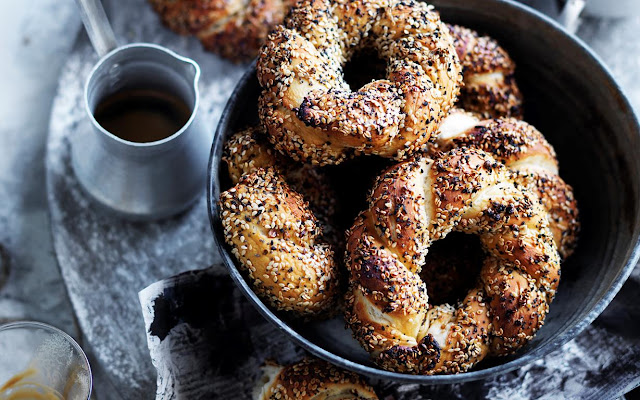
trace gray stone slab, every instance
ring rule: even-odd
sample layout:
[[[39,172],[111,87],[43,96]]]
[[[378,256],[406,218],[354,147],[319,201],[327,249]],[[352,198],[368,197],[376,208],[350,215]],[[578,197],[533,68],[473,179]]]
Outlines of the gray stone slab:
[[[185,270],[207,267],[217,260],[209,227],[204,194],[193,207],[177,217],[154,223],[131,223],[100,213],[79,185],[71,168],[70,145],[77,135],[91,134],[83,107],[83,86],[91,68],[98,59],[83,35],[69,56],[60,76],[59,87],[52,110],[46,162],[48,195],[54,244],[61,270],[82,329],[92,347],[95,359],[105,371],[119,395],[125,398],[152,398],[155,393],[155,372],[149,358],[143,321],[137,296],[138,291],[155,281]],[[202,75],[199,87],[202,96],[200,110],[212,135],[227,98],[243,70],[243,66],[232,64],[202,50],[200,44],[193,39],[182,38],[164,29],[151,9],[143,0],[117,2],[117,7],[111,7],[110,18],[120,43],[143,42],[158,43],[196,60],[201,65]]]

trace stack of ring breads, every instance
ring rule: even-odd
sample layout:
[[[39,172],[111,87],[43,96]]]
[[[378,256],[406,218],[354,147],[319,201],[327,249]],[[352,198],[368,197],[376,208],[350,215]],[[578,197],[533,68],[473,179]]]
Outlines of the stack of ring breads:
[[[410,374],[447,374],[465,372],[487,357],[511,354],[528,343],[543,324],[559,285],[561,261],[573,254],[579,232],[578,211],[572,188],[561,179],[554,149],[537,129],[523,120],[523,98],[515,79],[515,63],[495,40],[464,27],[443,23],[433,6],[414,0],[300,0],[268,35],[257,60],[257,76],[262,89],[258,104],[259,124],[239,131],[227,139],[223,157],[232,187],[221,194],[218,207],[226,241],[255,292],[273,308],[289,316],[308,320],[342,313],[355,338],[381,369]],[[457,298],[439,305],[430,300],[438,297],[422,268],[429,263],[429,246],[451,234],[476,237],[483,251],[472,260],[479,267]],[[351,59],[362,53],[372,54],[385,64],[383,76],[353,88],[343,72]],[[353,166],[365,159],[380,160],[369,193],[345,193],[336,181],[367,180],[367,171],[354,172]],[[287,394],[287,382],[305,374],[337,376],[329,367],[308,364],[288,370],[278,369],[279,391]],[[446,257],[438,256],[436,263],[441,275],[449,268]],[[369,396],[367,387],[358,385],[362,398]],[[359,207],[345,220],[344,209]]]

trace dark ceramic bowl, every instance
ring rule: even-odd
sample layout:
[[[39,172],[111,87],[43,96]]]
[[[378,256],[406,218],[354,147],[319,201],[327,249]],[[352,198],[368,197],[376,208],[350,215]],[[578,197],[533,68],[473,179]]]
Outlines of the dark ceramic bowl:
[[[247,285],[223,239],[217,204],[220,192],[228,188],[225,168],[220,163],[223,144],[229,134],[256,121],[256,107],[259,90],[254,67],[243,77],[229,101],[218,126],[211,154],[208,191],[211,225],[224,261],[239,288],[264,316],[308,351],[335,364],[366,375],[400,381],[434,384],[460,382],[485,378],[518,368],[553,351],[576,336],[598,316],[614,297],[634,267],[639,257],[640,197],[640,134],[637,121],[628,102],[606,68],[592,51],[544,15],[513,2],[496,0],[432,0],[445,21],[465,25],[496,37],[518,63],[517,78],[525,97],[526,120],[542,131],[555,148],[559,157],[562,177],[574,187],[579,204],[583,228],[576,253],[562,265],[562,278],[558,293],[545,324],[529,344],[512,356],[485,360],[469,373],[444,376],[415,376],[388,372],[375,367],[369,360],[368,354],[352,339],[341,318],[323,322],[301,324],[269,309]]]

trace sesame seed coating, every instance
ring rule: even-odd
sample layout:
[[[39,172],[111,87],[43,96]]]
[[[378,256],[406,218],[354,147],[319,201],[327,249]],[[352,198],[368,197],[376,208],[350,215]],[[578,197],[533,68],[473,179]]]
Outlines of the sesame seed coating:
[[[263,90],[259,102],[259,115],[275,148],[295,159],[322,165],[339,163],[356,154],[373,154],[401,159],[423,149],[440,121],[455,102],[462,80],[461,67],[448,29],[431,6],[415,0],[302,0],[296,4],[282,26],[276,27],[261,50],[257,65],[257,75]],[[355,52],[363,48],[373,48],[387,63],[386,78],[373,81],[354,91],[343,78],[343,67]]]
[[[476,31],[457,25],[449,25],[455,47],[463,68],[464,83],[460,95],[460,106],[466,110],[480,113],[485,118],[509,117],[522,118],[522,96],[515,79],[515,64],[506,51],[492,38],[488,36],[482,36]]]
[[[264,383],[255,394],[257,400],[361,400],[378,400],[377,396],[373,389],[357,374],[338,368],[327,362],[316,359],[305,359],[297,363],[283,367],[269,361],[263,368],[264,375],[260,383]]]
[[[292,190],[273,169],[259,169],[255,172],[243,176],[238,184],[220,195],[219,206],[225,240],[256,293],[273,308],[291,313],[300,317],[311,317],[334,312],[340,289],[339,273],[332,250],[328,244],[316,241],[322,232],[314,216],[300,194]]]
[[[251,127],[235,133],[229,137],[225,143],[222,159],[226,164],[233,185],[238,183],[242,176],[256,171],[260,168],[273,168],[288,184],[295,191],[301,194],[305,200],[309,202],[309,207],[318,220],[322,228],[322,237],[335,248],[343,249],[344,244],[344,232],[339,230],[336,223],[336,208],[337,196],[328,176],[322,169],[311,165],[298,163],[286,156],[276,151],[266,138],[266,133],[259,127]]]
[[[447,151],[453,148],[465,147],[480,149],[490,154],[509,169],[514,182],[536,193],[542,206],[546,209],[555,243],[562,257],[566,258],[572,254],[576,246],[580,228],[578,207],[571,186],[565,183],[558,174],[558,164],[554,149],[537,129],[524,121],[508,118],[481,120],[478,115],[456,109],[444,119],[439,132],[434,136],[433,143],[429,150],[432,157],[437,157],[438,151]]]
[[[345,310],[347,324],[356,338],[383,369],[414,374],[464,373],[488,355],[503,355],[515,351],[528,342],[542,325],[558,286],[560,274],[560,257],[550,229],[546,211],[536,194],[514,180],[511,171],[484,150],[461,146],[440,154],[435,158],[414,158],[392,166],[379,177],[370,195],[368,209],[361,213],[347,234],[346,264],[350,274]],[[430,244],[453,231],[477,235],[486,254],[477,284],[459,304],[430,306],[425,285],[419,274]]]
[[[294,4],[296,0],[149,0],[153,8],[160,16],[164,24],[175,32],[185,35],[194,35],[198,37],[206,49],[234,61],[246,61],[255,57],[266,38],[275,25],[281,23],[290,7]]]

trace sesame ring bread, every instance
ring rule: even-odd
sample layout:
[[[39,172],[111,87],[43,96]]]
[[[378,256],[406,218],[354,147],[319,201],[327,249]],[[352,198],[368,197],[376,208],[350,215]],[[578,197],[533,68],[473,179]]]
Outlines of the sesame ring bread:
[[[451,33],[456,50],[463,68],[464,84],[461,89],[460,98],[460,106],[466,110],[479,113],[485,118],[508,117],[522,118],[522,96],[515,79],[515,64],[506,51],[491,37],[479,35],[476,31],[457,25],[448,25]]]
[[[266,133],[259,127],[251,127],[237,132],[227,139],[224,147],[222,160],[226,163],[230,178],[233,185],[237,184],[242,176],[256,171],[260,168],[273,168],[293,190],[301,194],[308,203],[310,208],[322,227],[322,237],[328,241],[332,246],[343,245],[344,239],[344,232],[336,228],[336,209],[337,195],[326,173],[320,169],[309,164],[301,164],[296,162],[276,151],[266,138]]]
[[[376,182],[369,199],[369,209],[361,213],[348,233],[346,263],[350,273],[350,285],[346,298],[346,319],[355,337],[371,355],[373,360],[384,369],[413,374],[463,373],[487,356],[510,354],[525,345],[542,325],[559,283],[560,273],[560,256],[555,245],[547,216],[536,195],[513,180],[507,168],[484,151],[462,147],[439,155],[438,159],[420,158],[402,162],[388,169]],[[452,231],[478,235],[486,254],[477,283],[458,305],[430,305],[425,285],[418,274],[432,242],[443,238]]]
[[[255,57],[266,38],[275,25],[281,23],[290,7],[294,4],[296,0],[149,0],[153,8],[160,16],[165,25],[179,34],[197,36],[206,49],[234,61],[246,61]]]
[[[370,400],[377,400],[378,398],[373,389],[368,385],[357,374],[340,369],[324,361],[313,359],[306,359],[300,362],[284,367],[273,363],[267,363],[263,368],[263,376],[256,387],[253,396],[255,400]]]
[[[259,100],[259,115],[276,149],[296,159],[322,165],[339,163],[355,154],[374,154],[389,158],[402,158],[424,148],[429,138],[456,100],[462,78],[460,64],[448,29],[431,6],[415,0],[300,0],[292,10],[282,26],[278,26],[269,36],[260,53],[257,64],[257,76],[263,90]],[[356,90],[350,88],[343,75],[343,67],[356,51],[364,48],[372,48],[387,64],[385,78],[371,82]]]
[[[434,145],[429,147],[433,158],[438,151],[447,151],[453,148],[465,147],[483,150],[505,165],[510,170],[512,179],[517,183],[536,193],[542,206],[546,209],[555,243],[562,257],[566,258],[572,254],[577,243],[578,234],[580,229],[578,207],[571,187],[558,175],[559,169],[555,151],[540,132],[533,126],[523,121],[510,118],[503,118],[483,120],[476,114],[456,109],[447,116],[441,125],[438,134],[434,136]]]
[[[221,194],[218,204],[225,240],[231,248],[231,252],[238,261],[241,269],[245,272],[254,291],[261,299],[276,309],[288,312],[297,317],[312,317],[334,313],[340,290],[339,272],[335,262],[333,252],[328,244],[318,241],[321,231],[316,219],[301,195],[292,190],[272,169],[259,169],[255,172],[243,176],[237,185]]]

